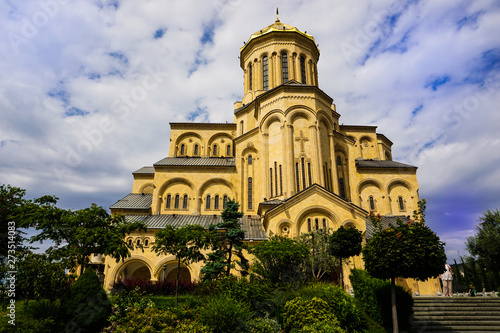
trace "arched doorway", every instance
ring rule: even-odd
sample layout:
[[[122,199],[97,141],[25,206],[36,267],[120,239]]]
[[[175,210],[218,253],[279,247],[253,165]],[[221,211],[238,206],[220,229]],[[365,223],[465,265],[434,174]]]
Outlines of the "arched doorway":
[[[190,270],[185,267],[181,267],[179,273],[179,281],[182,282],[190,282],[191,280],[191,275],[189,271]],[[177,278],[177,273],[178,269],[177,267],[170,271],[166,277],[166,281],[175,282]]]
[[[117,277],[123,280],[125,279],[148,280],[148,282],[151,278],[150,268],[141,260],[135,260],[127,263],[122,267],[117,275]]]

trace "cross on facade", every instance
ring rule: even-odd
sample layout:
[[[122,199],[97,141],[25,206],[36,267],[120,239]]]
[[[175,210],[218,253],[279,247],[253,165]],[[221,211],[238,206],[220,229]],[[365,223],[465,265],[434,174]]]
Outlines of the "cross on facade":
[[[300,131],[300,136],[295,138],[295,141],[299,141],[300,142],[301,152],[302,153],[306,152],[305,151],[304,146],[304,142],[310,141],[309,140],[308,138],[303,136],[303,133],[301,129]]]

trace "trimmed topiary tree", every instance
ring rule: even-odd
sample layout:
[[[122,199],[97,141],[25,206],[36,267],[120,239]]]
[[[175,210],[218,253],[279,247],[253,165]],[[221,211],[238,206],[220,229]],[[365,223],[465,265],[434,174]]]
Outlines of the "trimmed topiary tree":
[[[100,283],[97,275],[93,269],[86,269],[85,271],[72,286],[69,299],[64,302],[68,319],[65,329],[66,332],[86,332],[84,333],[100,332],[107,322],[107,319],[111,312],[111,304],[106,294]]]

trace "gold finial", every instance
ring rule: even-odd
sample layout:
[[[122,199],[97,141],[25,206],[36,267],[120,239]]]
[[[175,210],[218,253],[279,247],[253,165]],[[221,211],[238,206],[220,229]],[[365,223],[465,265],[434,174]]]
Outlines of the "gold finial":
[[[276,11],[276,15],[277,19],[276,17],[276,22],[280,22],[279,19],[278,15],[279,16],[278,6],[277,8]]]

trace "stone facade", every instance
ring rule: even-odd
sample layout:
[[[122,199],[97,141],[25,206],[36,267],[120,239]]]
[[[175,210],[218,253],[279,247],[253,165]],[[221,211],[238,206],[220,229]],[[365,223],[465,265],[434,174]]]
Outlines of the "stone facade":
[[[132,234],[126,241],[143,243],[146,249],[133,251],[131,258],[123,262],[105,259],[105,287],[109,288],[117,277],[131,276],[155,280],[174,277],[176,269],[174,256],[157,256],[149,250],[156,230],[172,223],[209,223],[209,218],[218,219],[227,198],[234,198],[239,202],[247,220],[247,242],[261,241],[274,234],[292,237],[316,229],[336,229],[342,226],[350,226],[366,232],[366,217],[370,211],[383,215],[411,215],[419,200],[416,167],[392,161],[392,142],[373,126],[341,125],[333,99],[319,88],[317,66],[319,50],[312,36],[278,21],[254,34],[240,50],[241,67],[243,71],[243,98],[234,105],[234,124],[171,123],[169,155],[162,160],[134,172],[132,193],[111,207],[111,212],[126,214],[130,219],[142,216],[149,226],[148,232]],[[182,268],[183,279],[200,280],[201,263]],[[351,267],[363,267],[363,261],[358,257],[343,268],[346,277]],[[411,282],[407,286],[415,290],[425,287]],[[421,293],[435,293],[431,285],[426,291]]]

